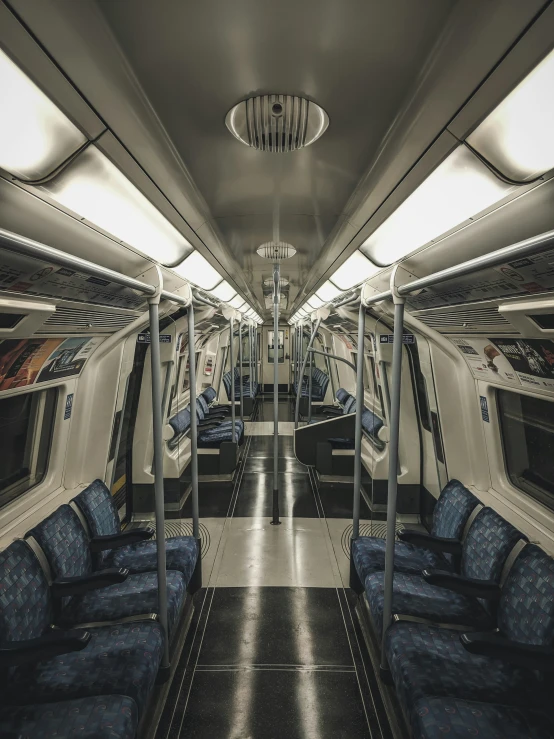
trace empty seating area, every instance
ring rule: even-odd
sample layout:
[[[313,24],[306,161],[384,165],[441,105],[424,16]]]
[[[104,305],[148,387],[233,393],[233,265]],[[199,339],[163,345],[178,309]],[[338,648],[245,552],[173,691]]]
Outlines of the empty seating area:
[[[98,479],[78,494],[70,504],[65,504],[0,553],[0,661],[3,686],[0,713],[0,732],[3,737],[48,736],[112,737],[119,739],[134,738],[141,718],[148,722],[148,707],[155,698],[155,684],[165,679],[159,670],[166,638],[173,644],[186,621],[185,614],[191,604],[187,594],[198,557],[196,541],[191,537],[182,536],[167,540],[167,581],[169,634],[164,634],[158,619],[158,588],[156,568],[156,546],[151,528],[122,531],[113,499],[104,483]]]
[[[312,388],[311,393],[312,401],[317,402],[323,402],[326,394],[329,381],[329,377],[327,373],[316,367],[312,367]],[[309,375],[303,375],[301,386],[301,397],[309,397]],[[294,395],[297,395],[299,391],[299,381],[293,382]]]
[[[395,544],[392,620],[385,637],[385,658],[403,715],[415,739],[434,739],[439,736],[534,737],[551,736],[549,699],[554,660],[554,560],[490,507],[485,506],[459,482],[454,479],[444,487],[435,507],[431,533],[403,530]],[[376,651],[382,638],[385,540],[372,537],[360,537],[352,542],[352,555],[363,605]]]
[[[238,401],[242,384],[243,397],[248,397],[255,398],[258,393],[258,383],[252,378],[252,382],[249,375],[241,375],[238,367],[235,367],[232,374],[230,370],[224,373],[222,377],[223,384],[225,388],[228,400],[231,401],[232,397],[231,391],[232,387],[232,377],[234,380],[234,393],[235,401]]]

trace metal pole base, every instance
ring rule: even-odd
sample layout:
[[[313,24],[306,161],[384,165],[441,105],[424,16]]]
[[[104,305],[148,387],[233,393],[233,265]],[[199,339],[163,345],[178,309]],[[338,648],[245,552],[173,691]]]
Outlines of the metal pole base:
[[[354,563],[354,560],[352,554],[352,543],[351,541],[350,554],[350,562],[349,585],[350,587],[355,593],[359,595],[363,593],[365,589],[360,579]]]
[[[272,525],[279,525],[282,523],[279,519],[279,511],[278,494],[278,490],[274,489],[273,492],[273,517],[270,523]]]
[[[188,585],[188,591],[192,596],[202,588],[202,561],[201,540],[197,538],[196,542],[197,548],[197,558],[194,570]]]

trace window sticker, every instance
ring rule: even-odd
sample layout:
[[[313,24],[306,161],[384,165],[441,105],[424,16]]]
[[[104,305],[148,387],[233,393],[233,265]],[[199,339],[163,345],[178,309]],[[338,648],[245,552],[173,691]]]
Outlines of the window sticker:
[[[68,420],[71,416],[73,403],[74,394],[73,393],[66,395],[66,401],[64,415],[64,420]]]
[[[481,413],[483,421],[489,423],[490,421],[489,413],[488,404],[487,398],[484,396],[480,396]]]

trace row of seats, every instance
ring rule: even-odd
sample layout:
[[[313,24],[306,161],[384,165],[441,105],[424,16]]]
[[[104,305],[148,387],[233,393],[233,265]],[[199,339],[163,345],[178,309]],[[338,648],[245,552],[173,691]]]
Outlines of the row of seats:
[[[553,736],[549,689],[554,668],[554,560],[492,509],[485,506],[459,482],[454,479],[444,488],[435,507],[431,533],[403,530],[395,544],[392,612],[395,616],[385,638],[386,657],[404,715],[416,739],[435,739],[442,736],[527,737],[542,739]],[[374,629],[380,634],[383,622],[385,540],[371,537],[360,537],[352,542],[352,555]]]
[[[167,540],[167,581],[169,634],[164,634],[158,620],[158,587],[156,570],[156,545],[152,529],[121,530],[118,513],[110,493],[102,481],[96,480],[70,502],[63,505],[0,554],[0,673],[2,685],[0,712],[0,736],[36,738],[78,735],[87,739],[132,739],[147,708],[161,663],[165,641],[176,629],[199,553],[193,537],[177,537]]]
[[[317,367],[312,367],[312,400],[316,402],[321,402],[324,400],[329,382],[329,375]],[[309,396],[309,375],[302,378],[301,394],[304,398]],[[296,380],[293,385],[295,395],[298,395],[299,389],[299,384]]]
[[[228,399],[231,400],[232,378],[233,376],[234,380],[235,402],[240,398],[241,383],[242,385],[243,397],[248,397],[255,398],[258,393],[258,383],[253,380],[250,383],[250,375],[241,375],[239,368],[235,367],[232,374],[230,370],[225,373],[222,378]]]
[[[344,415],[354,414],[356,411],[356,398],[349,393],[345,389],[341,388],[336,392],[336,398],[338,402],[338,406],[330,406],[323,409],[321,415],[311,421],[312,424]],[[379,431],[383,425],[383,420],[365,406],[362,415],[362,428],[364,432],[380,449],[384,446],[378,436]],[[333,449],[340,450],[354,450],[355,445],[354,438],[329,438],[328,441]]]
[[[196,398],[196,411],[198,430],[198,449],[218,449],[223,442],[231,442],[233,435],[233,423],[229,418],[230,410],[229,406],[212,406],[207,398],[215,399],[215,392],[214,388],[209,388]],[[191,423],[190,403],[186,408],[180,411],[167,422],[173,431],[173,437],[168,441],[170,448],[174,448],[182,437],[189,432]],[[235,419],[235,437],[239,445],[243,445],[244,437],[244,424],[242,420]]]

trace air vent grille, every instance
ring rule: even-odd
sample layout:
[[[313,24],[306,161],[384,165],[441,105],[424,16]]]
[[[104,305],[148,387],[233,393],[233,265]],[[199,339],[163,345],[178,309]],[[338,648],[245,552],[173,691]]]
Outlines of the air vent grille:
[[[413,315],[424,324],[444,333],[461,332],[467,331],[473,333],[488,333],[491,329],[512,333],[517,332],[508,320],[500,313],[496,305],[481,307],[473,307],[465,306],[461,308],[444,309],[416,312]]]
[[[47,334],[56,333],[77,333],[81,334],[85,332],[98,333],[113,333],[124,328],[134,320],[136,316],[130,313],[108,312],[97,310],[73,308],[58,306],[55,313],[50,316],[37,333]]]

